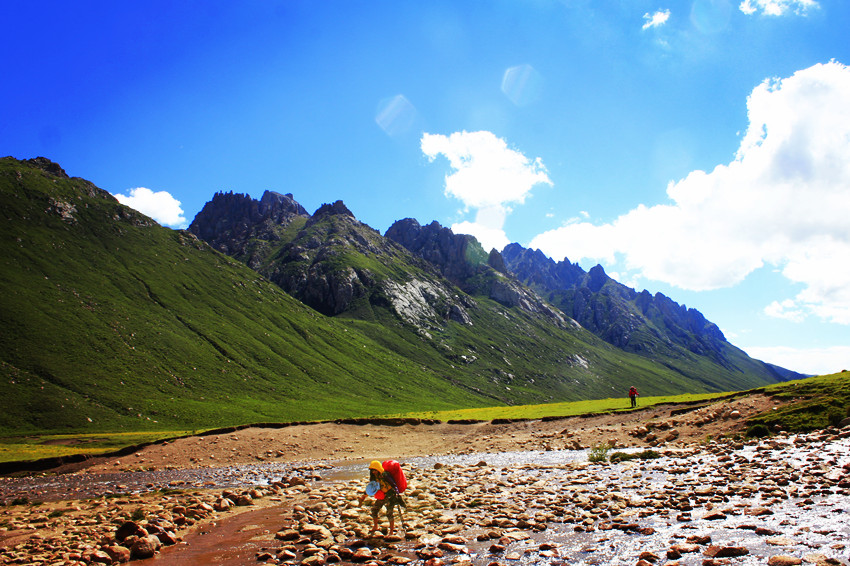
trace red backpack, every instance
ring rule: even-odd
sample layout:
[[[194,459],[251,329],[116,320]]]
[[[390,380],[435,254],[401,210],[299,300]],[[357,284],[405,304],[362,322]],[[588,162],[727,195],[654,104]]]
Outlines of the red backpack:
[[[398,494],[402,494],[406,490],[407,484],[406,478],[403,470],[398,462],[394,460],[388,460],[381,463],[385,471],[390,473],[396,484],[398,490]]]

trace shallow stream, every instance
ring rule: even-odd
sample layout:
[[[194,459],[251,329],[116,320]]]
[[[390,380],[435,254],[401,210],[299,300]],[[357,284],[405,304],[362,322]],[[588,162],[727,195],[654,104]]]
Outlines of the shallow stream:
[[[477,508],[461,505],[440,510],[446,524],[462,524],[467,544],[441,558],[443,563],[502,564],[636,564],[643,551],[658,556],[657,564],[668,562],[671,548],[683,550],[676,561],[682,566],[703,565],[709,546],[745,548],[748,554],[719,563],[749,565],[766,564],[769,557],[780,554],[801,558],[813,564],[850,563],[850,489],[845,487],[850,466],[850,438],[799,442],[792,438],[734,449],[711,448],[687,457],[672,456],[613,464],[586,465],[587,451],[510,452],[418,458],[404,461],[412,477],[427,478],[437,463],[455,471],[467,499],[481,497],[496,503]],[[365,483],[365,464],[339,464],[298,465],[268,464],[205,469],[52,476],[0,480],[0,500],[24,495],[33,500],[94,497],[111,493],[134,493],[166,488],[200,488],[217,489],[266,485],[292,473],[320,474],[313,487]],[[167,549],[146,563],[185,565],[216,564],[257,564],[256,554],[265,551],[273,553],[283,545],[274,539],[288,505],[253,510],[205,526],[186,536],[183,543]],[[501,506],[506,509],[519,507],[530,517],[549,514],[544,529],[508,529],[518,535],[501,550],[492,553],[493,540],[477,541]],[[577,500],[599,503],[592,512],[570,507],[587,520],[561,522],[550,510],[564,509],[565,493]],[[415,558],[413,543],[401,543],[395,554]],[[419,542],[437,546],[440,535],[427,535]]]

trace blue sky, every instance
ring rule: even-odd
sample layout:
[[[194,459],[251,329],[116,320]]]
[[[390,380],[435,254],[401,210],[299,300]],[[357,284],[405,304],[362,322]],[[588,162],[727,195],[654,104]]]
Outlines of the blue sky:
[[[257,198],[267,189],[291,194],[310,211],[341,198],[358,218],[383,233],[397,219],[411,217],[476,235],[489,250],[513,241],[589,268],[600,262],[611,276],[632,287],[662,293],[702,312],[750,355],[799,371],[816,374],[850,369],[850,68],[850,3],[843,0],[668,0],[356,1],[39,2],[9,1],[0,9],[5,25],[0,40],[4,59],[0,97],[0,154],[23,158],[45,156],[169,226],[185,227],[217,190],[245,193]]]

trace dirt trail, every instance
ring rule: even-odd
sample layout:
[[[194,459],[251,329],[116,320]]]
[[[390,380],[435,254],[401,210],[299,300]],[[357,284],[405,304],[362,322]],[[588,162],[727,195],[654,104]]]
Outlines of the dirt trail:
[[[392,458],[401,459],[425,455],[453,454],[589,447],[606,442],[620,447],[645,446],[652,444],[685,445],[744,431],[746,418],[777,406],[776,400],[762,393],[734,400],[718,402],[704,408],[682,405],[663,405],[632,411],[584,417],[571,417],[554,420],[536,420],[499,424],[488,422],[469,424],[449,424],[386,426],[325,423],[278,428],[251,428],[219,435],[186,438],[144,448],[135,454],[121,458],[93,458],[84,470],[93,473],[153,469],[180,469],[274,462],[353,461]],[[658,440],[633,434],[645,425],[654,427]],[[672,434],[677,438],[664,442]]]

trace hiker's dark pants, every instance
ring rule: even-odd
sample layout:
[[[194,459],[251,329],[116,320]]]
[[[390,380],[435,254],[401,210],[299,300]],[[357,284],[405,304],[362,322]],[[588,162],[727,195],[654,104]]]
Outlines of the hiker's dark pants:
[[[631,403],[631,407],[635,407],[636,405],[636,396],[630,396]]]
[[[397,497],[396,492],[393,491],[386,493],[385,498],[378,500],[377,498],[371,508],[371,514],[373,519],[377,520],[378,514],[382,507],[386,506],[387,513],[388,517],[392,517],[395,506],[397,502]]]

